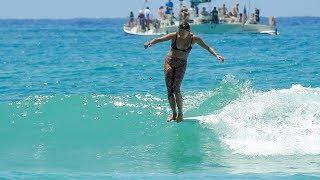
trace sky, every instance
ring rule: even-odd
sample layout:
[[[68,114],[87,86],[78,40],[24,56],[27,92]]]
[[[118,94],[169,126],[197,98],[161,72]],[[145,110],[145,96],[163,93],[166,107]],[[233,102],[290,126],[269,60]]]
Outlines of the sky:
[[[45,18],[65,19],[72,18],[104,18],[127,17],[132,10],[136,14],[143,6],[145,0],[0,0],[0,19],[13,18],[23,19],[28,18],[36,19]],[[247,2],[251,1],[252,8],[256,7],[261,9],[261,15],[267,17],[272,15],[277,17],[300,16],[315,16],[320,17],[320,0],[213,0],[215,4],[220,6],[222,3],[226,3],[229,10],[236,2],[240,2],[240,6]],[[147,4],[151,9],[154,12],[168,0],[148,0]],[[177,9],[179,4],[179,0],[173,0]],[[190,1],[184,0],[183,2],[188,5]],[[211,9],[213,6],[206,5],[206,7]]]

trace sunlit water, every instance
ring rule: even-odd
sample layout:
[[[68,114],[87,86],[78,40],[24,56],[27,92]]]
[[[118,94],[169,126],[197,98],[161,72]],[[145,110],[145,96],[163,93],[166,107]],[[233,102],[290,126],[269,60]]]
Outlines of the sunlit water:
[[[121,19],[36,20],[0,20],[0,27],[0,154],[0,177],[13,179],[20,178],[60,179],[65,178],[157,178],[161,179],[174,178],[253,178],[303,178],[320,176],[320,42],[320,18],[281,18],[279,22],[280,36],[273,36],[257,34],[235,34],[199,35],[226,58],[226,63],[220,63],[206,51],[195,45],[188,60],[188,67],[182,87],[185,103],[185,116],[204,116],[200,122],[165,123],[169,112],[163,75],[163,60],[169,49],[170,42],[156,45],[147,50],[143,50],[143,43],[151,38],[126,35],[121,30],[125,21]]]

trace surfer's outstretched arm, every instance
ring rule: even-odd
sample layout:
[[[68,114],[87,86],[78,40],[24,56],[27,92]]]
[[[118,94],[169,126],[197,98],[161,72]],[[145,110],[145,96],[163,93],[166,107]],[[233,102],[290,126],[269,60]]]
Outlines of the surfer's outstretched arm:
[[[170,33],[161,37],[153,39],[152,40],[145,43],[144,44],[145,49],[146,49],[152,45],[162,42],[170,40],[174,38],[176,34],[175,31],[174,33]]]
[[[215,50],[207,45],[201,38],[194,36],[194,43],[196,43],[201,46],[201,47],[205,49],[211,53],[213,55],[219,60],[223,62],[224,62],[224,57],[220,56]]]

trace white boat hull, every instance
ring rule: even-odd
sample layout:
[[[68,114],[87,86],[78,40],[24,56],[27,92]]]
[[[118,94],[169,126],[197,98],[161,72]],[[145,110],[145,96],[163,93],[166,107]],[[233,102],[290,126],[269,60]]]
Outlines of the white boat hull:
[[[256,33],[277,34],[276,28],[271,26],[259,24],[245,24],[245,25],[237,23],[226,23],[214,24],[208,23],[206,24],[191,24],[190,23],[192,32],[199,33],[207,34],[226,33],[246,33],[244,32]],[[139,31],[138,27],[131,28],[124,26],[123,31],[129,34],[146,36],[153,35],[162,35],[177,31],[177,25],[172,25],[174,26],[168,26],[161,28],[156,31],[154,30],[155,29],[144,32]]]
[[[158,30],[158,31],[151,30],[143,32],[144,31],[139,30],[139,28],[137,27],[129,28],[131,27],[124,26],[123,29],[124,32],[128,34],[134,35],[147,36],[162,35],[166,34],[166,32],[162,30]]]
[[[262,33],[276,35],[278,34],[277,29],[273,26],[266,25],[260,24],[246,24],[245,26],[244,24],[243,30],[247,32]]]
[[[192,32],[199,33],[209,34],[222,33],[235,33],[243,31],[243,29],[242,25],[238,24],[191,24],[190,23]],[[166,28],[168,32],[172,32],[177,31],[177,26],[171,26]]]

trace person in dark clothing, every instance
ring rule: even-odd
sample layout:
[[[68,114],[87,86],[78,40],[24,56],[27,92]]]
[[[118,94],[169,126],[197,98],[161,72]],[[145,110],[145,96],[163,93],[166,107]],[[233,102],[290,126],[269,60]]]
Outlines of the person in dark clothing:
[[[212,17],[212,23],[216,24],[220,24],[219,23],[218,11],[216,7],[215,6],[211,13]]]

